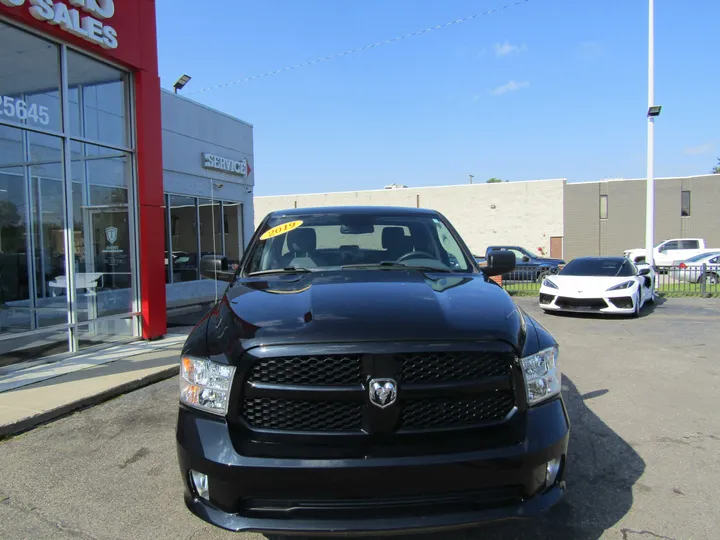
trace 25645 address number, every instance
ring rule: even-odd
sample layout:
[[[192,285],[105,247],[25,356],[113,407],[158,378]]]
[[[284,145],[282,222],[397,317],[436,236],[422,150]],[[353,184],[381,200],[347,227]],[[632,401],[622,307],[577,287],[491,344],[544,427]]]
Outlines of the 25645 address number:
[[[38,105],[34,103],[30,104],[22,100],[7,96],[0,96],[0,116],[5,116],[11,118],[16,118],[22,120],[30,119],[37,123],[44,125],[50,124],[49,110],[47,106]]]

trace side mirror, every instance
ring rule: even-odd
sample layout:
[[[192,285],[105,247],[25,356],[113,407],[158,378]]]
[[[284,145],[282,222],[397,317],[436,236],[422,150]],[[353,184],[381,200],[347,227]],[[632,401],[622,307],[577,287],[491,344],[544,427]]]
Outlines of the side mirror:
[[[208,279],[212,279],[220,281],[230,282],[234,279],[235,271],[230,270],[227,258],[219,255],[206,255],[201,258],[200,263],[200,272],[201,276]]]
[[[648,267],[644,268],[643,268],[638,271],[638,276],[646,276],[650,274],[651,272],[650,268],[646,268]]]
[[[506,251],[492,251],[487,254],[487,266],[482,269],[486,276],[494,276],[506,274],[512,272],[516,266],[516,257],[514,253]]]
[[[530,260],[531,259],[527,256],[523,256],[522,261],[525,262],[529,262]]]

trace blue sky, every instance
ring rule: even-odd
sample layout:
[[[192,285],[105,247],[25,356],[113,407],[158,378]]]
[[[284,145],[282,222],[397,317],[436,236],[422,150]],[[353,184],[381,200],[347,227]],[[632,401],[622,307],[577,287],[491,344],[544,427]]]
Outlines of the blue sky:
[[[211,0],[214,10],[199,11],[199,1],[157,0],[161,82],[168,89],[182,72],[194,77],[184,91],[189,97],[254,124],[256,195],[376,189],[393,182],[422,186],[466,183],[471,173],[479,183],[493,176],[512,181],[566,177],[571,182],[645,176],[647,84],[647,2],[643,0],[533,0],[488,16],[383,46],[269,77],[206,92],[191,92],[348,50],[505,5],[515,0]],[[720,72],[717,60],[720,53],[720,3],[713,0],[656,0],[656,102],[664,107],[656,126],[656,176],[705,174],[716,164],[720,151]]]

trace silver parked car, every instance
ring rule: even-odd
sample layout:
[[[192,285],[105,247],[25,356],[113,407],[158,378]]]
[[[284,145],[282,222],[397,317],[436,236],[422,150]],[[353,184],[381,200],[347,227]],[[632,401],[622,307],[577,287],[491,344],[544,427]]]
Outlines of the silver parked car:
[[[707,253],[700,254],[683,261],[675,261],[669,272],[671,278],[677,281],[693,283],[698,283],[704,278],[708,284],[716,284],[720,283],[720,251]],[[703,272],[703,264],[707,265]]]

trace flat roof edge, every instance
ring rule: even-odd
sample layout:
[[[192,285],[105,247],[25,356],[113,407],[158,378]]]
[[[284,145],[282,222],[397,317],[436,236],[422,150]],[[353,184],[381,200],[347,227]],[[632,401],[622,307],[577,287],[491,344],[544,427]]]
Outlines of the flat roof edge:
[[[174,92],[165,88],[161,88],[162,93],[172,96],[175,98],[180,99],[204,109],[233,120],[241,123],[249,127],[254,128],[253,124],[250,123],[234,116],[214,108],[182,95]]]
[[[458,187],[480,187],[488,184],[484,182],[475,184],[458,184],[431,186],[422,186],[392,189],[378,188],[380,189],[360,190],[336,191],[324,193],[322,192],[273,195],[256,196],[255,199],[285,197],[299,197],[325,195],[331,195],[355,193],[390,192],[399,192],[417,190],[444,189]],[[559,178],[555,179],[525,180],[520,181],[508,182],[507,183],[516,185],[519,184],[545,182],[566,182],[567,178]]]

